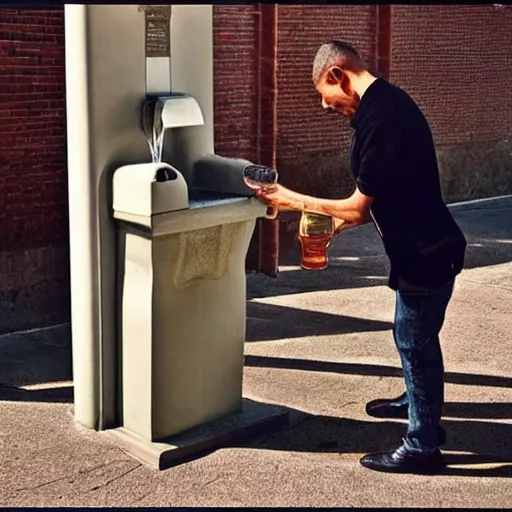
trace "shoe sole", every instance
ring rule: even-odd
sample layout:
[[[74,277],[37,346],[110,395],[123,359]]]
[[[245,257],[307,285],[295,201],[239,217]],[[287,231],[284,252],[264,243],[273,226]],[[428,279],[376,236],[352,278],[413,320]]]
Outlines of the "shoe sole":
[[[397,413],[383,414],[375,414],[368,410],[366,410],[366,414],[372,417],[386,419],[384,418],[399,419],[408,419],[408,413],[409,412],[401,410],[395,412]]]
[[[366,464],[360,459],[360,464],[367,469],[379,472],[385,473],[406,474],[429,475],[434,475],[442,473],[446,468],[446,464],[443,462],[438,466],[427,468],[422,469],[418,468],[396,467],[390,467],[384,468],[381,466],[374,466],[370,464]]]
[[[383,473],[404,474],[412,474],[428,476],[438,475],[443,473],[445,466],[441,466],[440,468],[436,468],[431,470],[409,470],[400,468],[398,469],[386,469],[368,466],[361,464],[364,468]]]

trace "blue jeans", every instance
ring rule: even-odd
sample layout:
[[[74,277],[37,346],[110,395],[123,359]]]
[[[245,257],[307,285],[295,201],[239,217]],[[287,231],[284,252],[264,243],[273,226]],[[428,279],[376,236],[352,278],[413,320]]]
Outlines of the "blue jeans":
[[[404,443],[411,451],[430,452],[439,446],[439,426],[444,398],[444,367],[439,338],[439,334],[445,318],[445,312],[453,292],[454,280],[442,287],[425,293],[397,291],[395,319],[393,332],[396,345],[400,355],[407,394],[406,402],[409,406],[409,425]]]

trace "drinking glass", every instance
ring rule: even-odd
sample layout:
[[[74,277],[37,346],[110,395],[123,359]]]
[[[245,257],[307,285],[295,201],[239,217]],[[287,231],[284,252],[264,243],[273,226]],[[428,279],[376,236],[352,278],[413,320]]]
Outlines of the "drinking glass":
[[[308,270],[321,270],[326,268],[328,263],[327,249],[334,235],[335,228],[332,216],[315,213],[303,212],[299,224],[299,240],[301,245],[302,255],[301,268]]]
[[[278,177],[277,171],[266,166],[257,164],[248,164],[243,171],[243,177],[247,186],[253,190],[256,191],[267,185],[277,183]],[[278,208],[274,206],[268,206],[267,211],[267,215],[271,218],[275,218],[278,213]]]
[[[249,164],[243,170],[243,177],[247,186],[253,190],[257,190],[267,185],[276,183],[278,178],[278,174],[275,170],[263,165],[253,164]]]

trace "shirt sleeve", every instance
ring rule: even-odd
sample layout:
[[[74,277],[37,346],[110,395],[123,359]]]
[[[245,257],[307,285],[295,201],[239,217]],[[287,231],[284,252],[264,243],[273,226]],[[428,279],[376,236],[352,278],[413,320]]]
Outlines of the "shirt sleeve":
[[[363,194],[371,197],[375,197],[381,194],[388,188],[393,175],[393,171],[396,166],[396,146],[395,142],[396,136],[396,129],[391,122],[381,122],[383,121],[373,123],[361,132],[360,158],[359,173],[356,181],[357,187]]]

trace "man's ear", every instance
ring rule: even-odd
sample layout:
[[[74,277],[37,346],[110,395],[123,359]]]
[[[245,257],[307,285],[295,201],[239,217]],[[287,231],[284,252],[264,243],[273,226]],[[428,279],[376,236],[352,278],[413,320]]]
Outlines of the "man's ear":
[[[352,89],[349,77],[347,73],[342,70],[339,66],[334,66],[329,69],[327,76],[327,80],[330,85],[339,85],[345,94],[349,95],[352,93]]]
[[[337,66],[333,66],[328,70],[327,77],[328,82],[332,85],[341,84],[345,75],[341,68]]]

